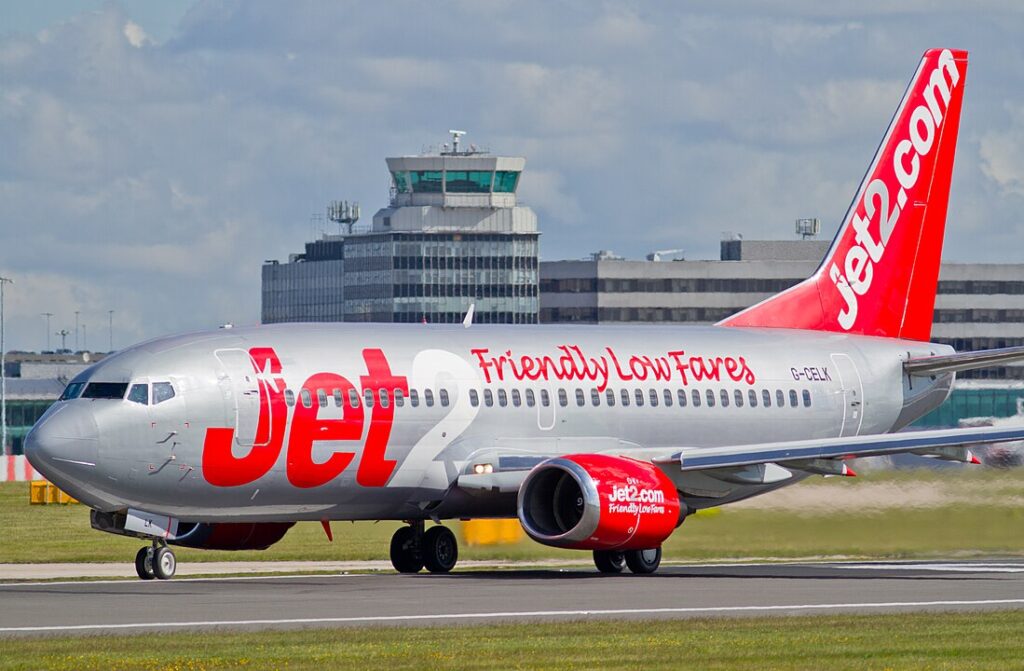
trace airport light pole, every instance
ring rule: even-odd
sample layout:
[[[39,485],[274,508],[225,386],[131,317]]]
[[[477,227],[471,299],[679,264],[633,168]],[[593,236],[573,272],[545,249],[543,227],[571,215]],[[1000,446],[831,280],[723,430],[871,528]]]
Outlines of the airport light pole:
[[[109,339],[109,343],[108,352],[113,353],[113,337],[112,322],[114,310],[108,310],[108,321]]]
[[[51,332],[51,319],[54,314],[55,313],[45,312],[40,314],[46,318],[46,347],[47,351],[51,351],[51,340],[50,336]]]
[[[6,356],[4,310],[4,293],[6,284],[13,284],[13,280],[5,277],[0,277],[0,428],[0,454],[6,454],[7,450],[6,384]]]
[[[74,338],[76,352],[80,350],[79,341],[79,329],[80,331],[79,323],[79,319],[80,311],[74,311],[75,319],[75,333],[74,331],[75,340]]]

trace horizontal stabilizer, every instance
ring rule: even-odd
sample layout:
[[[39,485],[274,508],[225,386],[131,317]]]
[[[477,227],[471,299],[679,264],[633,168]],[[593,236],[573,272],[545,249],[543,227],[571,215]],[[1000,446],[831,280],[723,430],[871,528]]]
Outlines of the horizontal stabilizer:
[[[934,356],[909,360],[904,363],[904,369],[908,374],[922,376],[976,369],[1016,362],[1024,360],[1024,346],[956,353],[950,355]]]

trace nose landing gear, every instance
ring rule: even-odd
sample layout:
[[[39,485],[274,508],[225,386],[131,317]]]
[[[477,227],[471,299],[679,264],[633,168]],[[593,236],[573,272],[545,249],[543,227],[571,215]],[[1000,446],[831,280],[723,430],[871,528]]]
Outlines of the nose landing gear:
[[[151,580],[155,578],[165,580],[172,578],[176,572],[176,557],[171,549],[161,541],[154,540],[152,546],[140,548],[135,558],[135,566],[138,577],[144,580]]]
[[[390,546],[390,558],[393,566],[399,573],[418,573],[424,566],[430,573],[447,573],[453,569],[458,560],[458,545],[454,533],[446,527],[438,525],[424,531],[424,521],[418,520],[397,530],[392,538]]]

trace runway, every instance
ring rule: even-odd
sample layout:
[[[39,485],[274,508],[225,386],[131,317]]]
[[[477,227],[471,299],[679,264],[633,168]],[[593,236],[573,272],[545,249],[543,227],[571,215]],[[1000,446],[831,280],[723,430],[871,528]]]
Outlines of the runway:
[[[686,565],[665,567],[652,576],[609,576],[582,569],[474,571],[440,575],[355,574],[189,579],[0,584],[0,637],[31,635],[129,633],[219,628],[255,629],[327,626],[411,625],[608,618],[637,619],[837,613],[873,613],[906,611],[1024,609],[1024,560],[968,562],[890,562]]]

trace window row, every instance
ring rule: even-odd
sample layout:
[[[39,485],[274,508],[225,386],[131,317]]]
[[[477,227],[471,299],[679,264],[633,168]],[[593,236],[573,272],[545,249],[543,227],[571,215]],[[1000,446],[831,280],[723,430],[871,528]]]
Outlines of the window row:
[[[570,403],[570,390],[577,407],[585,407],[588,403],[594,407],[634,406],[697,407],[745,407],[812,407],[812,396],[810,390],[783,389],[740,390],[688,389],[606,389],[603,393],[592,387],[588,393],[583,389],[568,390],[561,388],[554,391],[554,397],[546,390],[499,389],[468,390],[470,403],[473,407],[518,407],[553,406],[556,397],[558,406],[567,407]],[[401,389],[388,390],[383,388],[378,390],[364,389],[362,395],[354,388],[349,388],[346,395],[341,389],[311,391],[304,388],[299,390],[298,401],[306,408],[313,408],[314,402],[320,407],[326,407],[332,403],[336,407],[347,405],[352,408],[381,406],[387,409],[393,402],[396,407],[403,407],[406,403],[419,408],[421,401],[425,407],[433,407],[435,402],[443,408],[451,405],[448,389],[440,388],[436,394],[430,389],[410,389],[407,397]],[[288,407],[297,404],[294,390],[285,389],[285,399]]]

